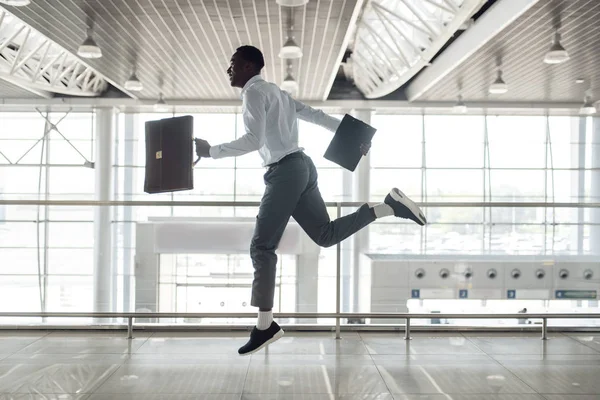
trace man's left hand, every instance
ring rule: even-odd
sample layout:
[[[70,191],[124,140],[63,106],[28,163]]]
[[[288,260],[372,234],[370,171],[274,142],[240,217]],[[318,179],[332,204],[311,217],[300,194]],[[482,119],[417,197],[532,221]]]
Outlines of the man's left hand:
[[[360,149],[360,150],[364,157],[365,156],[367,155],[371,147],[371,142],[367,142],[369,143],[365,143],[361,144]]]
[[[193,140],[195,140],[196,150],[196,154],[198,157],[209,158],[210,156],[210,150],[211,146],[210,145],[207,141],[202,139],[197,138]]]

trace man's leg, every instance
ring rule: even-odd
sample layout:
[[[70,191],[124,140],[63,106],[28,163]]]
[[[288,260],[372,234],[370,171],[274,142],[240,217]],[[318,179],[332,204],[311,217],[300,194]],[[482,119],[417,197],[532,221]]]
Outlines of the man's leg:
[[[385,216],[392,215],[413,220],[421,225],[427,222],[417,206],[395,189],[386,197],[385,202],[372,208],[366,203],[353,213],[331,221],[317,184],[317,171],[312,161],[308,159],[310,174],[308,185],[292,215],[298,223],[315,243],[323,247],[329,247],[339,243],[379,218]]]
[[[342,241],[374,221],[376,219],[374,214],[367,204],[363,205],[355,212],[331,221],[325,204],[317,184],[317,171],[312,160],[306,159],[309,166],[310,175],[307,187],[300,199],[292,215],[297,222],[314,242],[320,246],[325,247],[330,247]]]
[[[308,181],[309,173],[300,163],[296,162],[302,160],[291,160],[283,164],[279,165],[265,174],[265,180],[266,186],[259,210],[250,249],[250,253],[255,271],[252,289],[251,305],[266,311],[272,309],[273,305],[276,274],[277,257],[275,253],[290,217],[305,188]]]
[[[272,319],[272,312],[276,279],[277,256],[276,251],[290,217],[307,185],[309,173],[302,158],[294,158],[272,168],[265,175],[265,181],[266,187],[257,216],[255,229],[250,248],[250,253],[255,271],[252,287],[251,305],[259,308],[259,316],[256,328],[253,331],[249,342],[239,350],[240,355],[250,354],[260,349],[283,335],[279,327]]]

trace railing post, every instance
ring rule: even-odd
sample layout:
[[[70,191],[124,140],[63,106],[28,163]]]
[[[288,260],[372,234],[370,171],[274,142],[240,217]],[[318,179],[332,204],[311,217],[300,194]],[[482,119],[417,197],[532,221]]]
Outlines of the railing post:
[[[406,340],[410,340],[412,339],[410,336],[410,318],[408,317],[406,318],[405,331],[405,335],[404,339]]]
[[[542,321],[542,335],[541,340],[548,340],[547,335],[547,318],[543,318]]]
[[[336,321],[336,339],[341,339],[340,330],[340,319],[339,315],[341,308],[341,260],[341,243],[337,243],[336,248],[336,310],[336,314],[338,314]],[[337,202],[337,218],[341,218],[341,203]]]
[[[133,339],[133,317],[128,317],[128,339]]]

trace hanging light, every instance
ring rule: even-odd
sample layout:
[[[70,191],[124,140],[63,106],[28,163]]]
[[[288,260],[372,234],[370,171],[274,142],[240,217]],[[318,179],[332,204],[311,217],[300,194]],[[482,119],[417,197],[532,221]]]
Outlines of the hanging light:
[[[282,81],[281,89],[293,95],[299,88],[298,82],[293,78],[292,71],[293,65],[291,60],[287,60],[287,70],[288,70],[283,82]]]
[[[565,62],[570,58],[566,50],[560,42],[561,36],[559,32],[556,32],[549,51],[545,54],[544,62],[548,64],[557,64]]]
[[[126,90],[133,91],[139,91],[143,90],[143,85],[139,80],[137,76],[135,70],[127,81],[126,81],[124,86]]]
[[[289,7],[293,7],[302,6],[308,3],[309,0],[276,0],[277,4],[281,6]]]
[[[289,92],[291,94],[295,93],[298,89],[299,87],[298,83],[293,77],[290,72],[288,73],[285,78],[281,86],[282,90]]]
[[[453,112],[456,113],[466,113],[467,111],[467,107],[465,103],[463,101],[462,95],[460,95],[459,94],[457,103],[453,106]]]
[[[163,94],[161,93],[160,92],[159,99],[154,105],[154,110],[157,112],[167,112],[169,111],[169,107],[166,103],[163,97]]]
[[[80,46],[77,53],[80,57],[87,58],[98,58],[102,57],[102,52],[100,48],[96,43],[92,37],[93,30],[89,27],[87,30],[87,37],[84,42]]]
[[[502,70],[499,69],[498,71],[496,80],[490,85],[489,89],[489,93],[492,94],[503,94],[507,92],[508,91],[508,87],[506,83],[504,81],[502,77]]]
[[[298,45],[293,38],[288,38],[281,50],[280,49],[279,57],[283,59],[293,59],[302,57],[303,54],[301,49]]]
[[[281,49],[279,53],[279,57],[283,59],[294,59],[302,57],[302,50],[295,41],[293,36],[294,26],[294,11],[291,7],[288,10],[288,23],[287,21],[288,29],[288,34],[287,39],[285,43]]]
[[[580,114],[585,115],[591,115],[596,113],[596,109],[591,100],[591,96],[587,95],[589,96],[585,96],[584,101],[584,103],[580,109]]]
[[[5,4],[11,6],[26,6],[30,4],[30,0],[0,0],[1,5],[2,4]]]

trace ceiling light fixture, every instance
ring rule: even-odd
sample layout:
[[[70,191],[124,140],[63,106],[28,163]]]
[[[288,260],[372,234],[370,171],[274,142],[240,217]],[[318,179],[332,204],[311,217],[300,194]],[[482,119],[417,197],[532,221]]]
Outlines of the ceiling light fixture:
[[[0,3],[5,4],[11,6],[15,6],[17,7],[22,6],[26,6],[30,4],[30,0],[0,0]]]
[[[137,76],[135,70],[126,82],[124,86],[126,90],[133,91],[139,91],[143,90],[143,85],[139,80]]]
[[[490,85],[489,89],[489,93],[492,94],[503,94],[507,92],[508,91],[508,87],[506,83],[504,81],[502,77],[502,70],[499,69],[497,73],[497,77],[495,81]]]
[[[463,114],[467,112],[467,107],[465,103],[463,101],[462,95],[460,95],[459,94],[457,103],[453,106],[453,112],[456,113],[461,113]]]
[[[293,77],[292,75],[288,73],[282,84],[282,90],[289,92],[291,94],[295,93],[298,90],[299,86],[297,82]]]
[[[587,95],[589,96],[585,96],[583,105],[580,109],[580,114],[585,115],[592,115],[596,113],[596,109],[591,100],[591,96]]]
[[[157,112],[167,112],[169,111],[169,107],[166,103],[163,97],[163,94],[161,93],[160,92],[159,99],[154,105],[154,110]]]
[[[309,0],[276,0],[277,4],[281,6],[289,7],[293,7],[302,6],[308,3]]]
[[[301,49],[298,45],[293,38],[288,38],[281,50],[280,49],[279,57],[285,59],[293,59],[302,57],[303,54]]]
[[[92,37],[93,31],[90,27],[87,30],[87,37],[84,41],[79,48],[77,53],[80,57],[87,58],[98,58],[102,57],[102,52],[100,48],[96,43]]]
[[[288,33],[288,37],[285,43],[281,49],[279,53],[279,57],[283,59],[294,59],[299,58],[303,56],[302,50],[299,45],[295,41],[293,35],[294,26],[294,22],[293,9],[290,7],[288,15],[288,26],[289,28]]]
[[[292,74],[292,62],[288,60],[288,65],[287,63],[288,71],[284,80],[281,86],[281,89],[293,95],[299,88],[298,82],[295,80]]]
[[[565,49],[560,42],[561,36],[559,32],[556,32],[553,39],[551,46],[549,50],[545,55],[544,62],[548,64],[557,64],[565,62],[570,58],[568,53]]]

